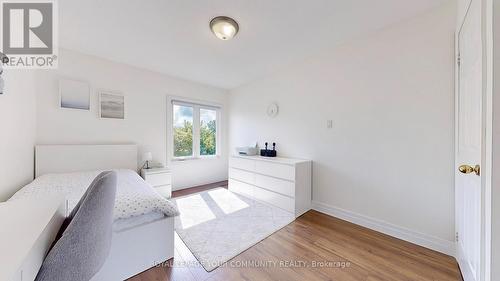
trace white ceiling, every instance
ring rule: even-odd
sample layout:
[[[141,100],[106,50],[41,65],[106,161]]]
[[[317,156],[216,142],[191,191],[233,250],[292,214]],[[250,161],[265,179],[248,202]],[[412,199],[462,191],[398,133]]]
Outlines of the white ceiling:
[[[358,37],[385,26],[416,15],[448,0],[223,0],[105,0],[58,0],[60,11],[59,25],[61,47],[74,50],[182,78],[228,89],[236,87],[305,59],[313,54],[330,48],[351,38]],[[219,15],[231,16],[240,24],[240,32],[232,41],[221,41],[212,34],[208,27],[210,19]]]

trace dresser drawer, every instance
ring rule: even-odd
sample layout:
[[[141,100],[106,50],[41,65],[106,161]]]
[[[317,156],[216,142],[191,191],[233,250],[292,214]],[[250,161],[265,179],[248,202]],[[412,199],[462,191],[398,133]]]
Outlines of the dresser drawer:
[[[236,168],[253,172],[255,169],[255,162],[257,161],[246,159],[244,159],[236,157],[232,157],[230,161],[230,167]]]
[[[258,174],[256,174],[255,177],[255,185],[262,188],[279,193],[285,195],[292,197],[295,197],[295,183],[290,181],[267,176]]]
[[[255,182],[255,175],[254,173],[243,170],[233,168],[229,168],[229,178],[231,178],[240,181],[250,184],[254,184]]]
[[[239,194],[252,198],[253,198],[254,194],[254,186],[237,180],[232,179],[228,179],[228,187],[230,191]]]
[[[295,213],[295,200],[286,196],[273,192],[258,187],[254,187],[254,198],[285,210],[291,212],[291,213]]]
[[[145,181],[154,187],[168,185],[172,184],[171,183],[171,174],[169,173],[157,173],[153,174],[146,174],[145,179]]]
[[[293,166],[282,164],[275,163],[264,161],[256,161],[255,166],[255,172],[262,174],[293,181],[295,181],[295,167]]]
[[[165,185],[163,186],[158,186],[154,187],[155,191],[161,195],[162,196],[166,198],[170,198],[172,193],[172,186],[170,185]]]

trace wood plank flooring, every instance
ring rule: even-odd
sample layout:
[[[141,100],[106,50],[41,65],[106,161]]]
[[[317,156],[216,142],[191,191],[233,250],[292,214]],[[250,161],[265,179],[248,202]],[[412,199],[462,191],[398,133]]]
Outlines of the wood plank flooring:
[[[226,266],[220,267],[210,273],[206,272],[179,237],[175,236],[175,255],[173,259],[158,267],[153,268],[131,278],[130,281],[213,281],[252,280],[265,281],[269,280],[298,281],[331,280],[346,281],[357,280],[370,281],[437,280],[441,281],[462,280],[457,264],[454,258],[347,222],[315,211],[309,211],[290,224],[229,261]],[[175,195],[203,191],[202,186],[198,188],[184,191]]]
[[[201,192],[212,189],[220,187],[227,188],[228,186],[228,180],[224,181],[193,187],[185,189],[174,191],[172,193],[172,197],[179,197],[195,193]]]

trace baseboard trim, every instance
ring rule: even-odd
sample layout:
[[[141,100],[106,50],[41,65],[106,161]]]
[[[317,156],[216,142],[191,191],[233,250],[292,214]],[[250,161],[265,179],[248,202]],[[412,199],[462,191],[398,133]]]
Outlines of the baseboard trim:
[[[177,197],[195,193],[205,191],[211,189],[220,187],[227,188],[228,186],[228,180],[224,180],[222,181],[217,182],[196,186],[183,188],[173,189],[172,193],[172,197]]]
[[[349,211],[320,202],[314,201],[312,203],[312,208],[317,211],[364,227],[383,233],[387,235],[431,249],[455,257],[455,242],[446,240],[418,232],[402,227],[376,219]]]

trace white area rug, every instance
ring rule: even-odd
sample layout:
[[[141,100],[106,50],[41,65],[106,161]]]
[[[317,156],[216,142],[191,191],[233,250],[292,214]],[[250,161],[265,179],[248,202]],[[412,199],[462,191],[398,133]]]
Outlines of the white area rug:
[[[207,271],[211,271],[288,224],[294,220],[293,214],[280,209],[231,192],[223,188],[203,192],[172,199],[179,209],[181,215],[175,218],[175,230],[189,249]]]

